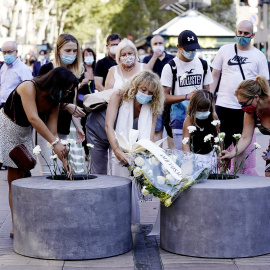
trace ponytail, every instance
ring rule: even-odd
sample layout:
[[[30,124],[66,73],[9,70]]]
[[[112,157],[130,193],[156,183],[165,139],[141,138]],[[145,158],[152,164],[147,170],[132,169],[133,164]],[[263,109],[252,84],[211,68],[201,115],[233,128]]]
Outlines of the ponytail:
[[[240,83],[235,92],[235,96],[241,95],[242,96],[245,98],[250,99],[257,95],[262,99],[264,99],[270,96],[270,92],[268,80],[266,80],[266,78],[260,75],[259,75],[254,79],[256,80],[245,80]]]

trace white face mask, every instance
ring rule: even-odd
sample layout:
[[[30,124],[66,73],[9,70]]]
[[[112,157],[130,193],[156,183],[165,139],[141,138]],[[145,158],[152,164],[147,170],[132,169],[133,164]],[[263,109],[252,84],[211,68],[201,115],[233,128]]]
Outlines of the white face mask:
[[[40,55],[39,58],[40,61],[42,61],[46,58],[45,57],[44,55]]]
[[[94,61],[94,57],[92,56],[87,56],[86,58],[85,56],[84,62],[88,65],[92,65]]]
[[[115,46],[111,46],[109,50],[112,55],[116,55],[117,45]]]
[[[158,50],[161,50],[159,51],[164,52],[164,48],[165,49],[163,45],[159,46],[153,46],[153,48],[152,48],[154,52]]]

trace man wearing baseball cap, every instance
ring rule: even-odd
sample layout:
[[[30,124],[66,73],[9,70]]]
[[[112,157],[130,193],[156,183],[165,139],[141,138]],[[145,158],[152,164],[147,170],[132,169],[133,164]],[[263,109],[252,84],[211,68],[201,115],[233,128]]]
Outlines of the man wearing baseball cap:
[[[210,69],[206,61],[203,60],[196,57],[196,50],[200,48],[196,34],[188,29],[179,34],[178,39],[178,51],[177,56],[164,66],[161,77],[161,82],[164,88],[165,96],[165,104],[171,105],[170,112],[170,120],[169,125],[172,130],[172,135],[167,127],[166,129],[168,134],[173,136],[175,149],[182,149],[182,131],[188,103],[193,94],[198,90],[205,89],[209,90],[209,86],[213,81]],[[174,71],[176,75],[174,77]]]

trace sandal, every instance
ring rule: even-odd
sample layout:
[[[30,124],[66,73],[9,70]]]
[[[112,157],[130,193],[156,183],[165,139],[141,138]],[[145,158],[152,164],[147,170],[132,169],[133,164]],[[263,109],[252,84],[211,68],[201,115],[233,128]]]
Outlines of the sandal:
[[[12,231],[10,234],[10,238],[12,238],[13,240],[14,234]]]

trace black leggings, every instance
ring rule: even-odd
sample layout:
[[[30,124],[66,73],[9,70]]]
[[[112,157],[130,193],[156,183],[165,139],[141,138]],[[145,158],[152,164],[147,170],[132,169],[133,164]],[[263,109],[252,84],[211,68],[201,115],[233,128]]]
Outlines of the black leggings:
[[[244,115],[244,111],[241,109],[232,109],[219,106],[216,106],[216,112],[221,123],[220,126],[220,131],[225,133],[225,138],[224,142],[225,146],[225,149],[229,147],[232,143],[235,145],[236,141],[232,135],[237,134],[242,134],[243,129]]]

